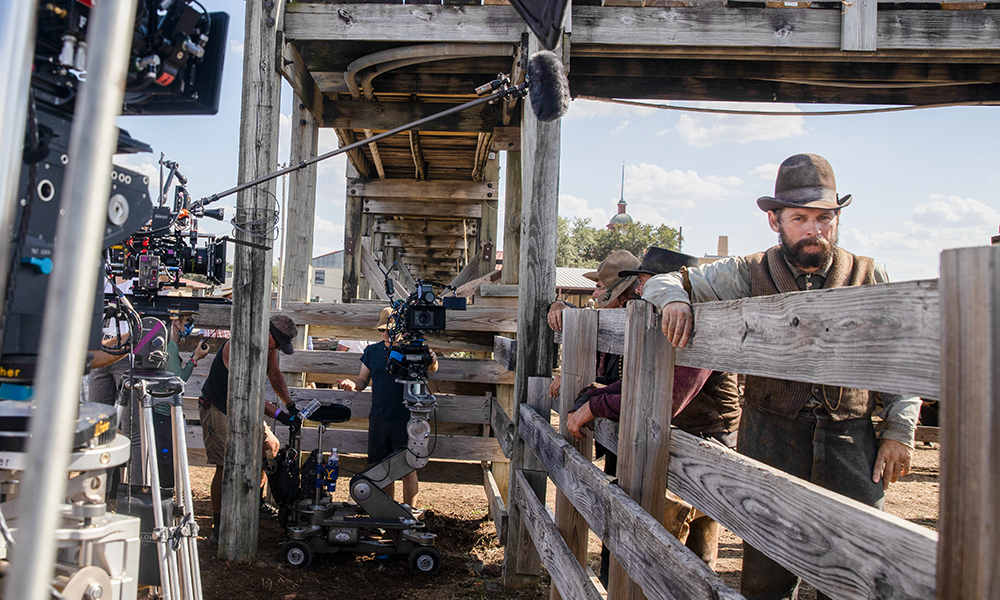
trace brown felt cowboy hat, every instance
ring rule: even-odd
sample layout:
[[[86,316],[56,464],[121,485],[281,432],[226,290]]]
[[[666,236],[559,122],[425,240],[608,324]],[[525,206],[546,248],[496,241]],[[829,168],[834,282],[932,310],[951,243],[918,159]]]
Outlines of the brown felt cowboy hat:
[[[635,275],[621,277],[618,272],[625,270],[634,269],[639,266],[640,262],[632,253],[626,250],[619,250],[614,252],[600,264],[597,271],[600,282],[605,286],[606,290],[598,299],[597,303],[599,307],[604,307],[626,290],[636,279]]]
[[[786,159],[779,167],[776,179],[774,197],[758,197],[757,204],[762,211],[769,211],[787,207],[800,208],[838,209],[848,206],[851,201],[851,195],[838,196],[834,173],[831,165],[825,158],[814,154],[797,154]]]

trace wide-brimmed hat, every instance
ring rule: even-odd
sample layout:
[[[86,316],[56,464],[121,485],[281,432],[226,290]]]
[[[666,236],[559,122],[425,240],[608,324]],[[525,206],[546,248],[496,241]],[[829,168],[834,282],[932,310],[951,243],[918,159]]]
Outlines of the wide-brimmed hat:
[[[636,279],[635,275],[623,277],[619,275],[620,271],[636,268],[640,262],[632,253],[626,250],[617,250],[604,260],[597,269],[599,280],[607,290],[597,299],[598,307],[604,307],[626,290]]]
[[[293,348],[291,344],[291,340],[296,337],[298,332],[294,323],[289,317],[282,315],[275,315],[270,318],[269,325],[269,331],[271,336],[278,345],[282,352],[289,355],[293,354]]]
[[[391,307],[386,307],[381,310],[378,321],[377,326],[377,330],[382,331],[388,329],[389,319],[392,313]]]
[[[597,282],[599,281],[598,272],[595,270],[591,271],[585,272],[582,276],[592,281]]]
[[[643,274],[656,275],[676,271],[683,267],[696,267],[700,264],[697,257],[659,247],[650,247],[647,251],[638,267],[630,270],[624,270],[617,273],[621,277]]]
[[[757,203],[761,210],[770,211],[786,207],[801,208],[838,209],[848,206],[851,200],[850,194],[841,197],[837,194],[835,176],[831,165],[825,158],[814,154],[797,154],[786,159],[779,167],[775,183],[774,197],[765,196],[758,198]]]

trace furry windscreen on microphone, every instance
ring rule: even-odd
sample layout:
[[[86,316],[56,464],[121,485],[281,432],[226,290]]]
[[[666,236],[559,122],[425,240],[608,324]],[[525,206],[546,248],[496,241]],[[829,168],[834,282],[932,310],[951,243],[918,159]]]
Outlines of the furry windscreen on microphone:
[[[540,121],[549,122],[562,117],[568,110],[570,97],[568,80],[561,60],[556,54],[550,51],[541,51],[534,54],[529,58],[526,70],[530,103],[533,112]]]

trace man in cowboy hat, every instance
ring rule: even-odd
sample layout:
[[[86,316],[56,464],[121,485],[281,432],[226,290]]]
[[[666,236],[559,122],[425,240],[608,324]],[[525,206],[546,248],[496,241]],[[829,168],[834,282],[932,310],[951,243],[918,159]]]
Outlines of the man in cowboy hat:
[[[920,400],[881,393],[883,428],[878,438],[871,420],[878,394],[870,391],[747,376],[738,444],[740,453],[871,506],[883,508],[885,487],[908,473]],[[692,334],[693,318],[690,303],[741,298],[815,289],[882,283],[889,281],[883,268],[871,259],[851,254],[837,246],[840,210],[850,204],[850,195],[838,196],[832,167],[824,158],[813,154],[798,154],[787,159],[779,166],[774,195],[757,199],[758,208],[767,212],[769,225],[779,236],[779,245],[746,257],[731,257],[703,266],[652,278],[646,285],[642,297],[663,308],[662,330],[675,347],[684,347]],[[796,597],[799,578],[745,543],[741,591],[749,600]]]

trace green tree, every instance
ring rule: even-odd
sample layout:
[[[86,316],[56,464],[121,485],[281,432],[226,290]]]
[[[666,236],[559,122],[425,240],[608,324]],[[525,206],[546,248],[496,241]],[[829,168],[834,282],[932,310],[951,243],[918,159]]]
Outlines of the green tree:
[[[590,225],[590,219],[577,218],[572,221],[559,216],[557,228],[557,266],[591,268],[595,267],[615,250],[624,249],[641,258],[648,247],[654,246],[681,251],[683,239],[678,230],[665,225],[655,227],[649,224],[637,223],[616,226],[612,229],[602,228],[598,229]]]

